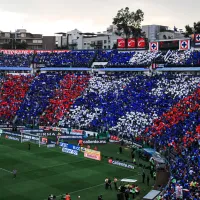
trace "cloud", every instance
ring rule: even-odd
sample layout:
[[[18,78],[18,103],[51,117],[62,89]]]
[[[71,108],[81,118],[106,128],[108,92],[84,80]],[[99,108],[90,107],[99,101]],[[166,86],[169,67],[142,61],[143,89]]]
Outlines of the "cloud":
[[[29,31],[35,33],[52,34],[59,31],[63,31],[66,32],[76,28],[82,31],[93,31],[91,32],[103,31],[112,23],[112,19],[116,14],[118,10],[127,6],[134,11],[139,8],[143,10],[145,14],[145,19],[143,23],[144,25],[149,24],[158,24],[172,27],[175,25],[178,27],[182,28],[187,24],[193,24],[193,22],[198,20],[198,10],[200,6],[200,0],[194,0],[190,3],[185,0],[170,0],[166,1],[154,0],[139,0],[141,1],[133,0],[103,0],[99,1],[89,0],[78,0],[74,1],[64,0],[36,0],[32,1],[22,0],[7,0],[5,1],[1,0],[0,15],[1,19],[5,19],[0,21],[0,26],[2,30],[12,30],[24,27]]]
[[[15,12],[3,11],[0,10],[0,20],[1,18],[0,23],[1,31],[6,31],[10,32],[12,29],[12,31],[18,28],[22,28],[25,23],[26,17],[28,17],[24,14],[20,14]]]

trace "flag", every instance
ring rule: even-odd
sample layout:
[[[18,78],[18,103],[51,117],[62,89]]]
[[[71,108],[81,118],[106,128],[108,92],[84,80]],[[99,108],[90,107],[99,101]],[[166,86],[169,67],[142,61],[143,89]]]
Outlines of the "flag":
[[[158,42],[150,42],[149,45],[149,50],[152,51],[158,51],[159,49]]]
[[[190,48],[190,40],[180,40],[179,43],[179,50],[189,50]]]
[[[137,41],[137,48],[145,48],[146,45],[145,38],[138,38]]]
[[[129,38],[128,41],[128,48],[135,48],[136,46],[136,42],[135,38]]]
[[[177,30],[176,26],[174,26],[174,32],[177,32],[178,28]]]
[[[125,48],[125,39],[119,39],[117,40],[118,48]]]
[[[200,34],[195,34],[195,43],[200,43]]]

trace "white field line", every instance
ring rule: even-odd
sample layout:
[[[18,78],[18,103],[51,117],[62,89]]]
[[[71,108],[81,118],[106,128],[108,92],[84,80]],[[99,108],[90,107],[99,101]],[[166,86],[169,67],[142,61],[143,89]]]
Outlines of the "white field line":
[[[78,161],[72,162],[60,164],[54,165],[43,167],[39,168],[42,169],[46,169],[56,167],[67,165],[75,163],[77,163],[85,161],[86,160],[80,160]],[[9,173],[14,173],[10,171],[2,168],[0,168],[0,170],[5,171]],[[25,171],[22,173],[28,173],[36,170],[31,170],[29,171]]]
[[[101,164],[109,165],[109,166],[123,169],[124,170],[133,172],[133,170],[119,166],[110,164],[106,162],[105,164],[105,162],[101,162]],[[61,151],[57,151],[53,150],[53,147],[52,149],[48,148],[46,152],[50,151],[62,154],[65,154]],[[79,159],[86,160],[94,161],[95,163],[95,161],[96,160],[93,160],[85,158],[79,157]],[[28,152],[20,149],[19,149],[15,149],[19,151]],[[73,156],[75,155],[68,154],[67,155],[75,157]],[[30,154],[34,154],[35,153],[29,152]],[[6,146],[4,145],[0,144],[0,146],[3,145],[1,146]],[[42,145],[40,148],[44,148]],[[97,162],[98,162],[100,161],[96,161]]]
[[[77,163],[85,161],[86,160],[80,160],[76,161],[67,163],[65,163],[54,165],[43,167],[39,168],[42,169],[46,169],[56,167],[67,165],[74,164],[72,163]],[[35,170],[25,171],[22,173],[26,173],[31,172],[36,170],[34,169]]]
[[[14,172],[1,168],[0,169],[1,170],[7,172],[11,174]]]
[[[103,183],[101,184],[89,187],[82,189],[71,192],[69,192],[69,194],[73,194],[79,192],[87,190],[101,186],[105,184],[106,183]],[[63,194],[56,196],[58,198],[62,196]],[[129,178],[134,177],[132,176],[128,177],[126,178]],[[44,200],[46,200],[45,198]]]
[[[133,172],[133,170],[126,168],[115,165],[109,164],[110,163],[101,162],[101,164],[103,164],[118,168],[122,168],[121,169]],[[82,191],[90,189],[96,187],[103,185],[105,183],[101,184],[87,188],[71,192],[70,194],[71,194]],[[90,159],[83,158],[79,157],[79,159],[83,159],[80,161],[70,162],[73,163],[80,162],[88,160],[90,160]],[[52,149],[48,149],[49,151],[56,152],[61,154],[65,154],[63,152],[59,151],[55,151]],[[61,166],[67,164],[71,164],[69,163],[65,163],[57,166]],[[68,154],[66,155],[72,156],[74,155]],[[49,166],[49,168],[51,167],[55,167],[53,166]],[[58,195],[60,196],[56,196],[59,197],[63,195]],[[92,161],[94,161],[95,162],[95,160],[91,160]],[[13,173],[11,172],[9,171],[9,173]],[[99,161],[96,161],[96,163],[97,162]],[[22,149],[21,151],[23,151]],[[46,168],[48,168],[47,166]],[[30,170],[29,172],[31,172]],[[25,171],[24,173],[26,173]],[[129,176],[128,178],[130,178]]]

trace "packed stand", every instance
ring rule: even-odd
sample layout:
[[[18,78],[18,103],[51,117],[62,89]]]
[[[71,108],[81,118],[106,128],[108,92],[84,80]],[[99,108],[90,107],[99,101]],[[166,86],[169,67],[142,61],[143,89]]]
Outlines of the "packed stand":
[[[66,120],[65,124],[71,122],[73,126],[77,126],[88,129],[108,129],[108,128],[114,132],[119,132],[125,135],[132,133],[141,134],[147,125],[151,124],[154,119],[161,115],[181,99],[188,95],[191,91],[195,90],[200,79],[199,77],[176,75],[158,75],[150,77],[141,75],[139,76],[128,73],[119,74],[118,72],[111,75],[96,75],[90,79],[88,88],[84,92],[83,96],[77,99],[70,114],[71,116],[70,120]]]
[[[116,126],[112,127],[110,130],[115,132],[119,132],[123,135],[129,136],[134,135],[138,136],[145,130],[148,125],[152,124],[153,120],[160,116],[180,100],[188,95],[197,88],[197,86],[200,81],[200,77],[191,76],[183,75],[171,75],[165,74],[167,75],[161,75],[154,77],[157,81],[155,85],[148,90],[139,91],[139,93],[133,92],[134,97],[132,97],[135,107],[131,112],[126,113],[126,115],[121,117],[118,121]],[[134,87],[134,82],[131,83],[133,84],[130,88],[130,92],[132,87]],[[151,77],[151,82],[153,79]]]
[[[0,67],[30,67],[31,64],[33,60],[33,54],[7,54],[1,53],[0,56]]]
[[[199,199],[199,189],[200,178],[199,174],[200,168],[199,151],[200,117],[200,88],[197,88],[192,94],[187,96],[171,108],[168,112],[164,113],[160,118],[155,119],[153,125],[149,128],[145,134],[155,145],[158,150],[166,150],[170,152],[174,152],[174,156],[169,155],[169,159],[171,170],[172,175],[170,185],[168,186],[163,198],[165,200],[175,200],[180,198],[185,199],[193,200],[194,199]],[[181,191],[178,197],[177,188],[180,187]]]
[[[63,126],[69,125],[74,126],[81,128],[99,129],[108,127],[115,123],[118,114],[125,112],[123,109],[123,99],[121,99],[121,95],[123,95],[123,89],[128,85],[131,80],[135,75],[130,75],[127,73],[116,73],[118,74],[106,75],[94,75],[90,80],[88,86],[85,90],[82,96],[76,100],[72,107],[70,114],[70,119],[65,118],[61,121]],[[118,99],[119,102],[117,106],[114,99]]]
[[[109,62],[113,54],[113,52],[117,51],[115,50],[99,50],[97,53],[95,60],[97,62]]]
[[[161,52],[157,52],[137,51],[139,52],[135,52],[135,53],[131,59],[130,59],[129,63],[133,68],[133,66],[136,67],[147,67],[152,64],[153,61],[161,56],[162,53]]]
[[[190,58],[187,60],[187,62],[190,66],[191,65],[195,67],[196,66],[200,66],[200,51],[194,50],[191,54]]]
[[[192,50],[188,50],[186,51],[168,51],[164,57],[165,57],[164,62],[165,66],[170,67],[185,67],[200,66],[200,51]]]
[[[38,53],[36,54],[34,59],[34,63],[38,64],[42,64],[46,66],[47,67],[89,67],[91,66],[93,61],[94,61],[95,53],[94,51],[70,51],[66,52],[48,52]]]
[[[14,118],[23,101],[26,94],[30,86],[33,79],[33,76],[29,75],[17,75],[7,74],[4,79],[1,86],[0,97],[0,118],[1,122],[11,122]]]
[[[136,52],[130,51],[122,51],[124,52],[116,51],[116,50],[112,52],[111,58],[107,65],[107,67],[126,67],[130,66],[130,63],[129,62],[131,58],[132,58],[135,53]]]
[[[32,83],[27,94],[24,99],[23,103],[21,104],[20,108],[17,113],[17,122],[20,123],[33,124],[33,123],[37,124],[39,121],[39,119],[42,114],[46,108],[50,103],[49,100],[53,98],[55,95],[55,90],[61,88],[59,84],[61,79],[65,76],[59,73],[52,73],[54,74],[48,73],[42,73],[36,77]]]
[[[55,90],[55,94],[51,100],[50,98],[50,103],[45,110],[42,115],[40,119],[40,124],[45,125],[49,122],[54,126],[58,126],[58,122],[63,116],[67,116],[69,110],[72,105],[76,99],[76,98],[80,96],[86,87],[87,87],[89,79],[90,78],[88,74],[84,74],[80,72],[78,73],[73,73],[71,74],[69,73],[65,75],[64,79],[60,80],[60,88]]]

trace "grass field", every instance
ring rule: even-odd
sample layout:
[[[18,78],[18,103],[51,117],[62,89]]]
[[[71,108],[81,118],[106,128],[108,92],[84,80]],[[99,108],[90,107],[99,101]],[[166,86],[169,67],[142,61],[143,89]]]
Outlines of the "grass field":
[[[151,187],[147,187],[147,185],[142,183],[141,168],[137,167],[133,170],[108,164],[106,159],[102,160],[101,162],[87,159],[63,153],[62,153],[60,148],[48,149],[44,147],[39,148],[38,145],[31,144],[31,151],[28,151],[27,144],[5,139],[0,136],[0,200],[45,200],[49,194],[55,194],[60,199],[60,195],[67,192],[71,193],[72,200],[77,200],[80,195],[82,200],[96,200],[98,195],[102,194],[104,200],[117,200],[117,192],[113,190],[105,190],[104,185],[104,181],[106,177],[110,177],[113,181],[114,176],[120,179],[122,178],[130,178],[138,180],[137,183],[141,189],[141,194],[134,198],[137,200],[141,200],[143,196],[151,190]],[[130,159],[130,153],[128,149],[121,155],[117,155],[118,147],[114,144],[108,144],[106,145],[99,146],[99,150],[105,155],[122,158],[123,159]],[[12,179],[12,172],[13,168],[18,170],[17,179]],[[153,185],[152,179],[149,185]]]

